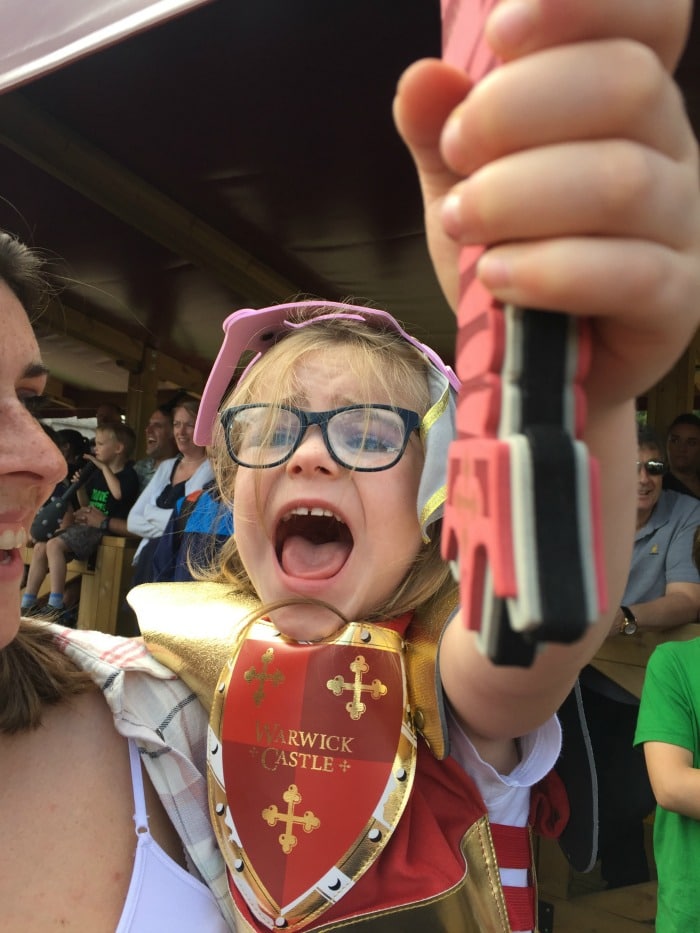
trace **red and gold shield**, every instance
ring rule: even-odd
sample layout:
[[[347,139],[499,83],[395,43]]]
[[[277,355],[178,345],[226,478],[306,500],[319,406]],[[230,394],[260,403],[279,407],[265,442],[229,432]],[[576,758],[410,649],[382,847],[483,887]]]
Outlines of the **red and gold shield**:
[[[221,675],[212,712],[209,757],[209,800],[216,832],[234,884],[254,914],[271,926],[284,920],[287,929],[300,929],[340,898],[377,857],[397,822],[410,792],[415,764],[415,738],[409,726],[401,635],[383,626],[356,623],[346,627],[331,640],[305,645],[287,640],[267,621],[255,622]]]

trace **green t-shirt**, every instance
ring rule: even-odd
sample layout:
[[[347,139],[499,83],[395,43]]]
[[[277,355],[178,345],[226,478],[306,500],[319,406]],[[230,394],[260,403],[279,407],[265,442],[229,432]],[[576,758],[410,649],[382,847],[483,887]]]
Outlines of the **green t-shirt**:
[[[694,768],[700,767],[700,637],[689,641],[664,643],[656,648],[648,662],[635,737],[635,744],[651,741],[658,741],[691,750]],[[654,851],[659,880],[656,929],[657,933],[683,933],[700,930],[700,895],[697,890],[700,879],[700,821],[671,812],[657,806],[654,827]]]

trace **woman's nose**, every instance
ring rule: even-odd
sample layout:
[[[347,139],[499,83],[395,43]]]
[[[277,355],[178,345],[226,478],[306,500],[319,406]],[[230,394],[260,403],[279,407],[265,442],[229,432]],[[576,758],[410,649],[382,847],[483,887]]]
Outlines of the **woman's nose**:
[[[41,476],[46,484],[52,488],[66,476],[67,468],[66,462],[60,450],[30,413],[24,407],[2,419],[3,425],[0,431],[0,461],[2,465],[2,472],[32,473]]]

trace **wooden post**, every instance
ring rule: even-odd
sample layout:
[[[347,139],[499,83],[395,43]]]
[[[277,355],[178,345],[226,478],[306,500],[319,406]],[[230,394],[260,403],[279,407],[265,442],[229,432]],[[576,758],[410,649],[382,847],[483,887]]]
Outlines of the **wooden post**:
[[[648,394],[647,411],[647,422],[659,435],[664,441],[670,424],[677,415],[693,410],[696,390],[695,385],[695,378],[698,355],[700,348],[700,331],[673,368]]]
[[[158,407],[158,352],[149,347],[144,347],[141,367],[139,372],[130,372],[129,378],[126,416],[126,420],[136,433],[136,448],[134,456],[137,459],[145,455],[145,427],[151,414]]]

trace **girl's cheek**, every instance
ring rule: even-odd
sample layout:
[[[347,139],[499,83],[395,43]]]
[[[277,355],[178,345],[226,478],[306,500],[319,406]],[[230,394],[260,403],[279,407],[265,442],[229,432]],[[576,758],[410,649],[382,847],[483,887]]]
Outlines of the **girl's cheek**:
[[[247,475],[240,468],[233,483],[233,496],[234,518],[239,515],[241,520],[252,520],[256,517],[260,519],[266,498],[261,487],[260,477]]]
[[[265,488],[260,475],[261,471],[256,472],[255,493],[255,506],[256,514],[262,525],[264,513],[264,508],[267,498],[267,496],[264,490]]]

